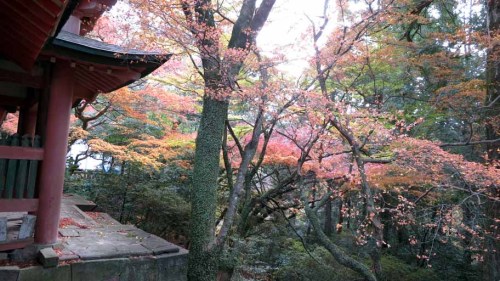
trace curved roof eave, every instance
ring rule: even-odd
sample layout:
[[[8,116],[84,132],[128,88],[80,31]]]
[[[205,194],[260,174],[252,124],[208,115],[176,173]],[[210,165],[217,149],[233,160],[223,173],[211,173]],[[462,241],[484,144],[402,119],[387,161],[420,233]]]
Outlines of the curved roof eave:
[[[139,50],[129,49],[73,34],[62,30],[44,49],[45,54],[53,54],[59,56],[63,56],[71,59],[104,65],[116,66],[120,67],[129,66],[152,68],[146,75],[154,70],[170,59],[171,54],[163,54],[156,52],[150,52]]]

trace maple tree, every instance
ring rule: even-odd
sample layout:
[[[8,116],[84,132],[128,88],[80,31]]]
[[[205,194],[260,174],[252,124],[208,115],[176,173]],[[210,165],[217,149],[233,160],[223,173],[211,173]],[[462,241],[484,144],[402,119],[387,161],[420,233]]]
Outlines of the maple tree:
[[[18,114],[16,114],[8,113],[7,115],[6,113],[5,119],[4,119],[1,127],[1,131],[6,133],[10,135],[14,134],[17,132],[18,122]]]
[[[177,153],[172,150],[171,140],[179,141],[193,139],[193,135],[176,132],[182,119],[181,115],[187,115],[195,110],[190,105],[191,101],[181,97],[175,96],[165,90],[146,88],[134,91],[129,89],[122,89],[106,96],[101,97],[93,103],[83,101],[75,109],[75,115],[74,124],[70,133],[69,147],[76,143],[83,144],[89,147],[74,158],[71,165],[77,168],[78,162],[90,157],[98,157],[103,158],[106,154],[116,166],[128,161],[158,169],[169,159],[173,158]],[[161,115],[155,115],[155,112],[162,112]]]
[[[317,73],[312,81],[317,81],[322,96],[326,98],[318,102],[321,104],[329,104],[328,99],[333,99],[329,109],[328,107],[320,109],[309,104],[305,108],[312,109],[308,118],[313,117],[314,123],[321,128],[320,133],[314,131],[309,131],[305,134],[307,142],[303,144],[295,137],[287,136],[299,148],[294,150],[289,148],[284,151],[280,151],[279,155],[272,155],[276,162],[282,164],[289,166],[295,162],[299,163],[296,170],[299,175],[299,179],[305,176],[306,172],[301,172],[309,155],[315,144],[324,133],[328,129],[334,128],[350,146],[350,152],[355,160],[354,166],[358,171],[357,179],[353,185],[360,185],[364,200],[364,212],[365,222],[362,224],[364,228],[373,230],[360,234],[361,241],[370,240],[377,246],[372,247],[373,251],[374,266],[376,275],[380,278],[381,270],[379,262],[380,256],[380,248],[386,244],[383,238],[382,233],[384,229],[379,217],[380,209],[376,204],[376,198],[380,198],[379,189],[374,189],[373,184],[377,187],[381,185],[377,182],[373,183],[369,182],[370,174],[375,171],[373,167],[368,168],[367,164],[374,163],[389,163],[395,161],[399,157],[393,157],[389,159],[374,159],[370,157],[367,158],[363,156],[368,153],[366,147],[368,142],[372,146],[384,146],[389,144],[381,140],[388,138],[382,135],[374,138],[378,141],[374,143],[368,140],[373,138],[373,130],[383,132],[384,122],[376,129],[372,128],[374,124],[380,123],[380,119],[385,120],[393,118],[389,116],[380,115],[380,110],[389,103],[385,102],[386,98],[380,90],[375,77],[378,73],[373,72],[374,65],[369,60],[371,51],[369,48],[367,55],[359,51],[365,49],[358,43],[366,43],[359,39],[367,34],[365,33],[356,33],[360,30],[354,30],[354,37],[347,37],[346,29],[339,34],[345,37],[337,50],[333,49],[334,53],[343,55],[349,53],[350,49],[355,49],[356,53],[352,52],[344,62],[350,64],[352,69],[352,59],[360,59],[361,67],[368,68],[368,73],[358,73],[356,79],[363,75],[363,77],[369,78],[368,83],[374,83],[373,88],[362,88],[356,85],[360,81],[338,81],[346,79],[333,76],[336,80],[333,84],[328,81],[330,72],[335,74],[345,72],[345,68],[339,67],[338,70],[332,70],[335,66],[342,65],[342,56],[324,57],[316,47],[315,68]],[[303,195],[303,204],[310,219],[324,244],[341,263],[357,270],[365,275],[367,279],[375,280],[375,278],[366,267],[355,261],[346,261],[350,259],[337,248],[327,237],[323,235],[317,219],[314,214],[314,210],[308,206],[310,203],[307,196]],[[484,93],[481,89],[482,81],[470,79],[452,85],[442,85],[436,88],[436,93],[440,94],[445,91],[454,91],[458,89],[458,93],[449,100],[454,105],[445,103],[445,107],[451,107],[460,103],[459,101],[463,96],[466,100],[470,97],[480,101],[484,97]],[[494,180],[498,173],[496,169],[489,167],[480,165],[476,165],[474,169],[476,172],[481,171],[482,177],[475,179],[485,185],[481,189],[480,196],[484,197],[486,201],[493,202],[496,200],[495,186],[499,183]],[[435,163],[426,163],[426,177],[445,178],[450,177],[443,167],[435,167]],[[405,124],[407,121],[397,121],[395,125],[398,133],[410,131],[424,121],[422,118],[415,118],[413,122]],[[425,155],[438,155],[442,153],[439,146],[450,146],[455,144],[446,143],[444,144],[432,144],[433,152],[427,151]],[[454,157],[450,154],[446,154],[449,158],[448,163],[454,162],[454,165],[463,166],[474,165],[473,163],[461,164],[461,160]],[[336,85],[346,86],[345,82],[349,82],[349,86],[344,89],[337,89],[332,95],[328,90],[327,85]],[[360,123],[349,121],[353,118],[369,123],[372,130],[363,129],[363,126],[359,127]],[[412,15],[420,12],[431,4],[426,2],[424,6],[419,6],[414,10],[410,10]],[[406,197],[401,197],[399,206],[411,205]],[[350,118],[349,110],[357,103],[356,114]],[[373,105],[377,110],[363,110],[360,108],[368,104]],[[421,253],[417,256],[428,263],[430,258],[423,253]],[[314,117],[314,111],[321,112],[327,119]],[[458,172],[465,177],[470,176],[467,168]],[[462,145],[488,143],[480,141],[471,143],[469,142],[460,143],[455,145]],[[445,72],[441,74],[443,78],[455,75],[453,72]],[[316,43],[322,31],[320,27],[320,32],[315,31],[314,38]],[[405,177],[402,175],[395,180],[404,185]],[[429,172],[437,170],[441,173],[440,176],[431,176]],[[326,50],[331,52],[331,47],[335,48],[340,45],[331,44]],[[317,201],[329,202],[328,195]],[[356,95],[364,99],[365,104],[356,100]],[[347,38],[354,40],[349,44],[344,44]],[[390,180],[391,176],[383,176],[383,181]],[[402,171],[406,169],[401,164],[397,167]],[[419,22],[412,19],[412,26]],[[404,37],[408,40],[409,35],[408,31]],[[431,184],[430,182],[422,182],[421,185]],[[441,185],[437,182],[432,182],[433,185]],[[279,142],[282,146],[285,141],[281,140]],[[387,91],[394,91],[394,89],[387,88]],[[462,107],[469,110],[462,102]],[[427,195],[432,191],[432,187],[429,192],[423,194]],[[463,227],[470,232],[471,228]],[[485,232],[487,237],[492,233]],[[382,56],[389,57],[385,52]],[[417,161],[415,157],[410,161]],[[494,189],[486,191],[489,187]],[[268,152],[273,152],[271,147]],[[375,53],[375,59],[379,55]],[[413,171],[416,168],[408,168]],[[314,171],[315,178],[317,171]],[[464,202],[469,202],[469,200],[464,200]],[[364,54],[369,57],[363,57]],[[341,97],[337,100],[335,97]],[[432,59],[436,59],[434,55]],[[321,160],[325,162],[321,156]]]
[[[214,228],[215,220],[219,158],[231,92],[237,89],[236,77],[242,67],[244,59],[254,47],[255,37],[263,26],[275,2],[274,0],[264,0],[257,6],[256,0],[246,0],[241,3],[235,20],[229,20],[230,16],[226,16],[224,9],[229,9],[221,4],[210,1],[181,1],[130,1],[133,6],[153,15],[155,26],[145,23],[150,29],[164,35],[166,45],[172,46],[188,55],[202,79],[203,99],[203,107],[197,136],[193,179],[191,249],[188,275],[190,280],[212,280],[215,276],[219,253],[225,241],[225,233],[214,242],[215,232]],[[232,211],[225,217],[226,225],[232,225]],[[225,45],[222,35],[232,29]],[[147,40],[151,33],[146,33],[142,38]],[[237,200],[229,204],[237,205]]]
[[[192,184],[189,280],[214,280],[224,254],[236,251],[235,240],[249,239],[270,221],[290,227],[307,252],[311,240],[325,248],[335,262],[352,270],[367,280],[384,280],[387,276],[384,260],[389,254],[429,270],[440,266],[440,249],[464,253],[462,264],[473,272],[476,261],[485,264],[483,275],[494,279],[498,255],[494,250],[498,244],[498,165],[496,161],[498,101],[496,78],[491,76],[498,62],[495,54],[498,24],[496,0],[488,2],[488,10],[476,11],[477,3],[469,4],[470,16],[452,8],[454,4],[467,5],[459,1],[395,1],[372,2],[356,5],[348,1],[325,1],[323,17],[309,19],[312,27],[304,37],[313,51],[308,67],[298,81],[292,81],[275,68],[285,57],[262,54],[255,45],[255,38],[269,15],[274,1],[233,1],[229,3],[214,1],[132,1],[125,13],[129,20],[122,29],[116,29],[118,20],[106,16],[98,23],[95,36],[99,38],[99,32],[119,35],[101,37],[133,47],[176,52],[171,65],[159,71],[145,84],[119,91],[92,104],[82,103],[76,110],[79,128],[74,130],[74,140],[85,140],[94,155],[105,156],[116,166],[130,167],[132,171],[144,170],[159,177],[180,177]],[[121,219],[126,205],[133,201],[144,208],[150,200],[161,210],[164,206],[153,196],[163,194],[161,187],[151,183],[151,188],[126,189],[118,212]],[[160,220],[149,207],[146,213],[137,212],[137,223],[146,225],[147,219]],[[480,16],[487,11],[491,20],[487,32]],[[182,170],[181,175],[169,172],[175,166]],[[193,134],[198,117],[200,122],[197,136]],[[334,17],[338,22],[332,29],[328,24]],[[145,174],[143,183],[155,177]],[[345,239],[351,241],[349,248],[342,244]]]

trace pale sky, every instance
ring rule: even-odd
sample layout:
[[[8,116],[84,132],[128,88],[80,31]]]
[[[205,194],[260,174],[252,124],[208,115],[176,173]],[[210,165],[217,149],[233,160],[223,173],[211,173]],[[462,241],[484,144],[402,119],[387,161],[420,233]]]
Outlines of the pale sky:
[[[307,60],[313,56],[313,44],[310,32],[311,24],[307,17],[314,21],[318,25],[323,22],[322,18],[323,14],[324,0],[278,0],[275,5],[267,23],[261,31],[257,39],[258,47],[266,53],[281,52],[290,61],[278,68],[293,76],[298,77],[304,68],[308,67]],[[329,28],[334,21],[334,17],[330,17]],[[304,33],[309,36],[303,37]]]
[[[306,16],[317,22],[322,21],[323,10],[324,0],[278,0],[270,15],[268,22],[259,35],[258,41],[259,45],[267,51],[270,51],[274,48],[279,48],[291,44],[297,44],[301,33],[304,33],[311,25]]]

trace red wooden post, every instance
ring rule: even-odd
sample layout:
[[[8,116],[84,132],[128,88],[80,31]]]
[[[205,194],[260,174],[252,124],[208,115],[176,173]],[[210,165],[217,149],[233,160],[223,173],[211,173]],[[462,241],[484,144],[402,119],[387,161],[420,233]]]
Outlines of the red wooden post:
[[[22,106],[21,106],[19,111],[17,129],[17,134],[18,134],[22,136],[24,133],[24,124],[28,113],[26,107]]]
[[[34,104],[28,109],[27,110],[23,124],[23,135],[26,135],[35,136],[36,123],[36,119],[38,115],[38,104]]]
[[[59,61],[54,65],[51,81],[50,97],[48,107],[45,140],[42,140],[44,149],[44,158],[40,172],[39,183],[39,207],[37,213],[37,224],[35,234],[35,243],[42,244],[52,244],[57,241],[61,202],[63,189],[68,137],[73,90],[73,70],[70,66],[69,62]]]
[[[35,136],[35,132],[36,124],[37,120],[38,104],[34,104],[29,107],[22,107],[20,111],[19,118],[18,133],[22,136],[28,134],[26,135]]]
[[[4,107],[0,106],[0,126],[2,126],[4,120],[7,114],[7,110]]]

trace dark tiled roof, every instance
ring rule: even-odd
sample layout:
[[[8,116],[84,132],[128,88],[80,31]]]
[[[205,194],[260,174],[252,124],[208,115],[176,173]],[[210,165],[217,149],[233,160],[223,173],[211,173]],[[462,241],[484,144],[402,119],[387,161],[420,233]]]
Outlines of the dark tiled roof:
[[[116,59],[123,62],[136,63],[157,64],[161,64],[168,60],[171,54],[163,54],[156,52],[150,52],[139,50],[125,48],[84,37],[71,33],[62,30],[52,42],[53,46],[61,47],[88,54],[93,55]]]
[[[127,85],[147,75],[159,67],[171,57],[171,54],[165,54],[129,49],[88,38],[64,31],[62,31],[50,42],[46,45],[42,54],[45,58],[54,57],[75,62],[75,83],[90,91],[92,94],[107,93]],[[129,75],[134,73],[139,75]]]

